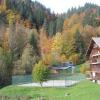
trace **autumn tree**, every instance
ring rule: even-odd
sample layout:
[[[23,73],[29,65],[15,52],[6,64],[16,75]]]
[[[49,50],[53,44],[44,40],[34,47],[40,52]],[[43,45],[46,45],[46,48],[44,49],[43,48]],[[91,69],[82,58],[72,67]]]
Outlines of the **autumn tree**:
[[[28,74],[31,73],[32,68],[33,64],[35,64],[37,60],[37,57],[34,52],[32,46],[28,43],[23,50],[22,57],[21,58],[22,66],[21,64],[22,68],[26,71],[24,72]]]
[[[62,51],[63,44],[62,46],[63,42],[62,34],[60,33],[55,33],[57,34],[53,37],[52,50],[53,53],[59,53],[59,55]]]
[[[13,24],[15,20],[14,17],[15,19],[15,15],[13,11],[11,10],[7,10],[7,18],[9,25]]]
[[[15,47],[16,49],[15,50],[17,58],[19,56],[20,57],[22,53],[22,51],[27,42],[27,35],[25,34],[27,34],[24,27],[21,25],[17,26],[16,25],[16,29],[14,34],[15,36],[16,41],[15,39],[16,43]]]
[[[12,81],[12,55],[10,51],[5,52],[2,47],[1,49],[0,47],[0,86],[2,87],[3,86],[10,85]]]
[[[49,60],[51,49],[52,42],[51,38],[48,37],[45,32],[44,29],[41,29],[39,37],[39,45],[42,59],[43,60],[45,64],[49,64],[50,60]]]
[[[69,57],[69,61],[74,62],[72,63],[76,65],[78,63],[79,59],[79,55],[77,53],[75,54],[74,54]]]
[[[51,50],[51,54],[57,63],[58,62],[62,62],[66,60],[67,60],[66,55],[65,51],[66,53],[65,46],[65,39],[61,33],[55,33],[57,34],[53,37],[52,42]]]

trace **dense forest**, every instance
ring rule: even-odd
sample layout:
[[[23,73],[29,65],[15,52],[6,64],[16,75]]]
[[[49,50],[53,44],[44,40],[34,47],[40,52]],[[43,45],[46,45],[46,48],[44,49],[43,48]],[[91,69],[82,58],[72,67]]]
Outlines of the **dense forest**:
[[[87,3],[83,6],[85,7],[73,8],[69,9],[67,13],[59,14],[52,13],[50,10],[38,2],[34,2],[30,0],[0,0],[0,71],[0,81],[4,83],[1,83],[2,84],[6,83],[8,80],[7,76],[8,77],[12,75],[21,74],[30,74],[35,63],[41,60],[47,65],[52,65],[63,62],[67,61],[71,61],[75,64],[79,64],[85,62],[85,54],[91,39],[91,37],[98,36],[100,35],[100,8],[98,5]],[[5,79],[4,80],[3,76],[6,75]]]

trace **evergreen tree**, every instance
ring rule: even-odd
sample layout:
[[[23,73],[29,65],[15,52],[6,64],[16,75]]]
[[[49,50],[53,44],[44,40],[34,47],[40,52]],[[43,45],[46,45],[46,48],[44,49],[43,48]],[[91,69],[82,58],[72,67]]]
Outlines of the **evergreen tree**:
[[[78,53],[80,57],[80,61],[79,61],[80,63],[82,59],[83,61],[84,55],[82,54],[85,54],[85,44],[81,35],[78,29],[75,34],[75,38],[74,36],[75,40],[75,45],[74,43],[75,48],[77,54]]]
[[[75,34],[75,40],[76,52],[78,53],[82,53],[83,55],[84,51],[84,42],[80,33],[78,29]]]
[[[63,25],[64,21],[63,14],[62,16],[58,16],[56,20],[56,32],[62,32]]]
[[[44,29],[48,35],[49,31],[48,27],[49,29],[48,25],[48,21],[45,17],[44,22],[44,24],[43,25]]]

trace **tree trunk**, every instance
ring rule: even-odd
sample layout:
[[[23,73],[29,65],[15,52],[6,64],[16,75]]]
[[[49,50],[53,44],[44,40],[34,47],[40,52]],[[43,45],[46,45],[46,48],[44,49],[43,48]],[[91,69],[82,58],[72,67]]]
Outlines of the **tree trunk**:
[[[40,83],[41,87],[43,87],[43,83],[41,81]]]

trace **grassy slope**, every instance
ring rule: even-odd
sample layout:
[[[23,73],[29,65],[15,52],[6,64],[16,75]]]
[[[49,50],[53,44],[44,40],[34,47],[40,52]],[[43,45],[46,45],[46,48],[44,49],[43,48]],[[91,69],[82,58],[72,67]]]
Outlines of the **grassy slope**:
[[[66,100],[89,100],[87,99],[92,100],[98,100],[100,96],[100,85],[95,84],[89,81],[83,81],[78,84],[68,88],[41,88],[25,87],[9,86],[4,88],[0,90],[0,95],[13,96],[30,96],[34,99],[31,100],[38,100],[35,98],[42,96],[46,98],[46,100],[63,100],[61,99]],[[67,94],[69,94],[68,96],[64,96]]]

